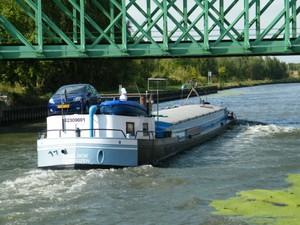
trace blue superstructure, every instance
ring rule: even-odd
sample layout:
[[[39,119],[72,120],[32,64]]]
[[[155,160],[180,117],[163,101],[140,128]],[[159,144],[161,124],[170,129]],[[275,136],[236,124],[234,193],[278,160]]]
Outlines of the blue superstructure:
[[[148,116],[147,110],[146,107],[145,107],[137,102],[133,101],[127,101],[113,100],[111,101],[106,101],[100,104],[100,114],[113,115],[133,116]]]
[[[169,128],[174,124],[170,123],[169,123],[161,121],[156,121],[155,124],[155,134],[156,138],[162,138],[170,136],[170,131],[167,129]]]

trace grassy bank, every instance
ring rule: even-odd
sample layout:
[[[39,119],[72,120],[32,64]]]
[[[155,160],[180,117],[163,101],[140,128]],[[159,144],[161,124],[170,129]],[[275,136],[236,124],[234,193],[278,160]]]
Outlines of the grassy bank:
[[[0,94],[18,93],[21,94],[25,92],[25,89],[19,85],[15,85],[13,86],[8,84],[2,83],[0,83]]]
[[[255,80],[237,81],[227,82],[222,84],[218,83],[215,83],[216,86],[218,86],[218,89],[221,90],[235,88],[246,87],[262,85],[276,84],[287,83],[300,83],[300,78],[286,78],[288,79],[272,80],[267,79],[265,80]]]

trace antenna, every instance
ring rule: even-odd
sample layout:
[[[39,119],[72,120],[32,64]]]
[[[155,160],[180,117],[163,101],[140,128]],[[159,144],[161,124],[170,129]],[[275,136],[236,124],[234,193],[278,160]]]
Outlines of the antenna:
[[[135,81],[135,85],[138,92],[140,98],[141,98],[141,94],[138,86],[136,82]]]
[[[157,121],[159,121],[159,91],[163,89],[159,89],[164,86],[159,84],[164,83],[166,87],[166,82],[168,81],[164,78],[148,78],[148,91],[156,91],[156,101],[157,109],[157,113],[156,118],[157,116]]]
[[[197,96],[197,98],[198,96],[201,104],[201,97],[196,89],[197,86],[197,82],[196,82],[192,80],[188,82],[191,84],[191,89],[188,95],[184,104],[185,105],[186,105],[189,98],[193,91]]]

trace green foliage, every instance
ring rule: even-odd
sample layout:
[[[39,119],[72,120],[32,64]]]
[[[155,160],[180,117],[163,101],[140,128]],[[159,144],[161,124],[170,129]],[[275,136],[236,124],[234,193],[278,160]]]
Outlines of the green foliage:
[[[265,76],[268,76],[268,72],[266,64],[263,59],[262,57],[254,57],[249,63],[249,78],[253,80],[258,80],[262,78],[268,78]]]
[[[207,82],[207,75],[208,71],[212,71],[214,82],[218,82],[223,87],[225,82],[252,80],[263,80],[267,79],[272,80],[284,79],[288,77],[288,72],[286,64],[281,62],[277,58],[264,57],[253,57],[251,58],[235,58],[203,59],[141,59],[137,60],[123,59],[80,59],[66,60],[44,61],[17,61],[13,62],[7,61],[0,61],[0,82],[4,83],[8,83],[12,85],[19,84],[28,91],[42,94],[55,91],[60,86],[69,83],[91,83],[97,87],[100,91],[117,90],[118,84],[122,84],[126,86],[135,84],[145,89],[148,77],[163,77],[168,79],[170,84],[179,84],[184,83],[190,80],[196,80],[200,84],[205,85]],[[210,69],[208,65],[212,66]]]
[[[220,66],[218,70],[219,78],[219,80],[220,86],[224,86],[225,81],[227,80],[228,74],[225,66]]]
[[[20,9],[21,8],[17,5],[16,1],[8,0],[4,0],[0,1],[0,15],[4,16],[7,19],[25,36],[28,40],[33,41],[35,37],[34,32],[32,32],[35,28],[34,21],[28,17],[24,11]],[[0,36],[5,42],[6,43],[11,43],[9,44],[17,43],[16,39],[2,29],[0,24]]]
[[[272,79],[270,80],[284,79],[288,77],[288,72],[286,64],[281,62],[277,58],[263,57],[234,57],[232,58],[217,58],[181,59],[164,59],[152,61],[152,72],[148,72],[147,74],[155,77],[164,77],[176,83],[184,83],[191,79],[196,80],[202,84],[206,84],[208,71],[211,71],[213,75],[213,81],[218,82],[222,85],[226,82],[239,81]]]
[[[300,71],[300,63],[290,63],[288,64],[289,70],[294,71]]]
[[[287,64],[280,62],[277,58],[265,57],[234,57],[232,58],[206,58],[160,59],[79,59],[44,61],[0,61],[0,84],[18,85],[24,88],[24,92],[39,95],[54,92],[59,86],[70,83],[91,83],[101,92],[106,91],[117,90],[119,84],[126,86],[135,86],[135,84],[142,88],[146,87],[148,77],[163,77],[168,78],[170,85],[179,85],[190,80],[194,80],[203,85],[207,84],[207,77],[209,70],[213,74],[212,79],[214,83],[219,82],[223,87],[228,82],[238,82],[250,80],[265,80],[284,79],[288,77],[288,73]],[[0,14],[12,22],[23,35],[34,43],[36,41],[34,20],[29,16],[35,13],[28,7],[24,12],[15,1],[9,0],[4,0],[0,2]],[[72,39],[73,23],[71,19],[51,0],[43,0],[44,7],[43,11]],[[103,15],[98,13],[97,9],[92,5],[90,1],[86,1],[86,7],[89,11],[94,21],[100,24],[107,24],[111,21]],[[4,32],[0,24],[0,38],[10,40],[6,43],[15,43],[14,37]],[[72,7],[69,1],[63,0],[61,2],[68,11],[72,12]],[[50,29],[45,26],[44,33],[45,31],[46,43],[48,35],[55,35]],[[100,3],[108,10],[110,1],[105,0]],[[92,33],[97,33],[94,27],[87,24],[87,28]],[[116,26],[116,34],[121,35],[121,34]],[[63,42],[57,36],[57,43]],[[299,66],[293,65],[299,70]],[[117,35],[116,40],[121,38]]]
[[[267,58],[265,59],[266,65],[266,70],[268,75],[270,79],[279,79],[286,78],[288,77],[288,73],[286,64],[281,62],[276,58],[265,57]]]

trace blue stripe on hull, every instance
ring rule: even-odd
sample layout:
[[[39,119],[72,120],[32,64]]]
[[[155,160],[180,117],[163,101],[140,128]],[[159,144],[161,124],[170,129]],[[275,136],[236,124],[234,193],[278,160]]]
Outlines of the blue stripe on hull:
[[[66,145],[66,143],[59,145],[52,146],[50,141],[49,143],[43,144],[42,147],[38,148],[38,167],[42,168],[43,167],[53,168],[56,167],[67,167],[72,168],[76,165],[87,166],[99,167],[114,166],[127,167],[134,166],[138,166],[138,159],[137,145],[119,145],[121,146],[113,145],[108,145],[98,144],[100,145],[85,143],[86,144],[81,143],[79,144],[75,143],[72,145]]]

